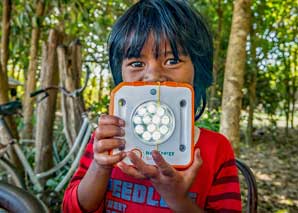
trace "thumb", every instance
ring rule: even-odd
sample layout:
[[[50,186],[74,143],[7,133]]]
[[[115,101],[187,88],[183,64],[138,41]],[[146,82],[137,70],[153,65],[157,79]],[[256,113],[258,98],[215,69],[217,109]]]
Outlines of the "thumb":
[[[185,171],[185,176],[187,179],[186,181],[190,183],[192,183],[196,176],[199,170],[199,169],[203,162],[200,154],[200,150],[201,149],[197,148],[195,150],[194,156],[194,160],[191,166],[186,170]]]

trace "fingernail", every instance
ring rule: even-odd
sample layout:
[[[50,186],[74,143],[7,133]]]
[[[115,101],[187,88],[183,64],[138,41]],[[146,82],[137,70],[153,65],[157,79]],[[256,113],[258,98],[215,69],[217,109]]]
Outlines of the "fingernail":
[[[129,151],[127,154],[127,156],[131,159],[132,156],[133,158],[133,152]]]
[[[152,155],[157,156],[159,156],[159,152],[156,150],[152,150]]]
[[[125,149],[125,144],[121,144],[119,147],[119,151],[120,149],[121,151]]]
[[[125,121],[121,119],[119,119],[119,125],[121,126],[125,126]]]
[[[121,136],[124,136],[125,134],[125,133],[124,129],[121,129]]]
[[[153,149],[152,154],[153,159],[158,161],[159,159],[160,161],[160,155],[158,151],[154,150]]]

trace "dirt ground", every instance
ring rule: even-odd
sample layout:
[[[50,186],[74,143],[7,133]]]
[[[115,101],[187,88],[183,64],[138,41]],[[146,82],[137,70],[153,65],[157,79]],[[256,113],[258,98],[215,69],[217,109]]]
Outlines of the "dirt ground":
[[[258,212],[292,213],[298,213],[298,130],[290,130],[288,139],[285,138],[284,129],[268,130],[270,129],[263,129],[260,134],[256,134],[254,138],[254,144],[248,145],[242,145],[239,158],[247,164],[253,171],[255,175],[258,188]],[[275,135],[271,133],[275,131]]]

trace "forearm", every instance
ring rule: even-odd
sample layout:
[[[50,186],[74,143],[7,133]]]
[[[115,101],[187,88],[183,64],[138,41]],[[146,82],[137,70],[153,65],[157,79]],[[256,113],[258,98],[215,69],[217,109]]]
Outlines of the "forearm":
[[[93,211],[99,208],[104,198],[108,183],[111,172],[112,171],[108,170],[100,169],[97,164],[93,161],[84,177],[81,181],[78,187],[78,200],[82,208],[87,211]]]

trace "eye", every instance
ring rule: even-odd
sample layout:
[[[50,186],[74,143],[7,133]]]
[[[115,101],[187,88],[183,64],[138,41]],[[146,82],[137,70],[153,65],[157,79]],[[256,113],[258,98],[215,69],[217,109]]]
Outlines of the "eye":
[[[171,58],[166,61],[166,65],[175,65],[179,63],[180,63],[180,59],[178,58]]]
[[[129,67],[130,66],[135,68],[144,67],[144,63],[139,61],[136,61],[129,63]]]

